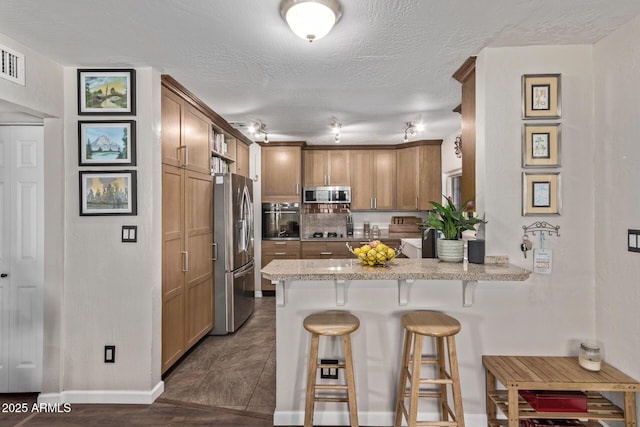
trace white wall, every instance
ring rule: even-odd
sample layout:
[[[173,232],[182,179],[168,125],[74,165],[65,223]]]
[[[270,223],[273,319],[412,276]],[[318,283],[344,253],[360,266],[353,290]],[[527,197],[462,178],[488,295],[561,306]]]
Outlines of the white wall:
[[[64,321],[64,392],[79,392],[75,399],[82,401],[83,390],[122,390],[148,392],[160,382],[161,238],[161,205],[160,78],[158,73],[149,68],[136,69],[137,107],[136,123],[137,127],[137,166],[117,168],[137,171],[137,216],[80,217],[78,196],[79,170],[115,169],[78,167],[77,120],[113,119],[113,117],[77,116],[77,74],[75,68],[64,68],[65,102],[65,158],[68,166],[65,171],[66,203],[66,234],[64,304],[65,308]],[[138,243],[121,243],[121,225],[138,225]],[[116,345],[116,364],[103,363],[105,345]]]
[[[488,354],[576,355],[578,341],[595,338],[595,311],[593,208],[593,139],[592,114],[593,98],[592,49],[588,46],[542,47],[485,49],[478,55],[476,72],[477,84],[477,185],[479,211],[487,214],[486,238],[488,255],[508,255],[513,264],[532,269],[531,254],[525,260],[519,249],[524,226],[538,220],[546,220],[561,227],[559,237],[548,237],[545,245],[553,250],[553,271],[551,275],[532,274],[531,279],[521,283],[480,283],[475,293],[475,306],[462,312],[462,348],[467,347],[473,354],[463,356],[463,393],[467,396],[465,413],[484,413],[484,378],[479,356]],[[521,217],[521,126],[521,74],[562,73],[562,157],[562,184],[563,210],[561,216],[543,217]],[[534,245],[539,247],[539,241],[533,238]]]
[[[595,45],[594,51],[595,101],[595,235],[596,329],[598,341],[602,347],[605,360],[640,381],[640,366],[638,362],[640,353],[640,317],[637,310],[640,305],[640,253],[627,252],[627,229],[640,229],[640,145],[637,140],[640,133],[640,88],[637,83],[640,72],[640,48],[637,42],[640,38],[640,16]],[[640,400],[637,404],[637,412],[640,413]]]

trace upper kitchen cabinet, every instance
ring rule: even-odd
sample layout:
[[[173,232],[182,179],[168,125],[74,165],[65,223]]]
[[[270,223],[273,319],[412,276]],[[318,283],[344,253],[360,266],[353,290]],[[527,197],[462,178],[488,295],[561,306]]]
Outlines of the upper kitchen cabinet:
[[[235,173],[249,178],[249,167],[250,163],[249,146],[239,141],[236,141],[236,150]]]
[[[476,185],[475,179],[476,139],[476,107],[475,103],[476,99],[476,86],[475,69],[476,57],[469,57],[452,76],[455,79],[462,84],[462,91],[460,111],[462,116],[462,139],[463,143],[462,156],[461,197],[463,201],[471,200],[475,201]]]
[[[269,145],[261,144],[261,159],[262,183],[261,190],[263,202],[300,202],[301,198],[301,143],[283,143],[283,145],[278,145],[274,143],[270,143]]]
[[[396,209],[401,210],[407,210],[412,211],[432,209],[430,200],[441,201],[441,140],[436,141],[422,141],[417,143],[421,145],[397,149],[397,192]]]
[[[170,76],[164,74],[161,79],[161,89],[162,163],[201,173],[234,172],[248,176],[248,146],[254,142],[237,130],[187,89]],[[235,164],[237,160],[241,161],[239,165]],[[235,159],[239,152],[240,159]]]
[[[351,210],[395,210],[396,176],[396,149],[368,149],[366,150],[351,150],[350,154],[352,198]]]
[[[162,89],[162,155],[163,163],[184,168],[198,172],[210,173],[210,156],[209,151],[211,122],[207,117],[178,94],[163,84]]]
[[[347,150],[326,150],[304,149],[303,154],[304,180],[303,181],[303,187],[318,186],[350,186],[350,152]]]

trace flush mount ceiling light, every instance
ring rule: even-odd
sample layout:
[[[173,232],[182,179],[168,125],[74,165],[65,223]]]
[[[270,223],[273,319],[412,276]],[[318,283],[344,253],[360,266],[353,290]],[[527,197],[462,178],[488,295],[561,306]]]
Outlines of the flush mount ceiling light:
[[[300,37],[311,42],[318,40],[327,35],[340,18],[342,14],[341,6],[337,0],[282,0],[280,7],[280,12],[282,17],[286,21],[293,32]]]

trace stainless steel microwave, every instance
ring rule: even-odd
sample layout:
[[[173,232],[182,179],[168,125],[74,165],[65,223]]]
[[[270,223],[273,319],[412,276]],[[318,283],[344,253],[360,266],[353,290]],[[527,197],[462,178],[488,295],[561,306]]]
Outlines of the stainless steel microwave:
[[[303,190],[303,203],[351,203],[351,187],[325,186],[318,187],[305,187]]]

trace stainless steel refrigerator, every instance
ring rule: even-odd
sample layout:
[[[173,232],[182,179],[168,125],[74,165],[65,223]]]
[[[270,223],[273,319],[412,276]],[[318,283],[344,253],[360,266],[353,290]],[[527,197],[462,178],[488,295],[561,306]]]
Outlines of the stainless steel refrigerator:
[[[254,289],[254,225],[253,202],[253,181],[243,176],[229,173],[214,175],[214,265],[215,297],[214,328],[209,334],[214,335],[222,335],[234,332],[247,320],[254,310]]]

